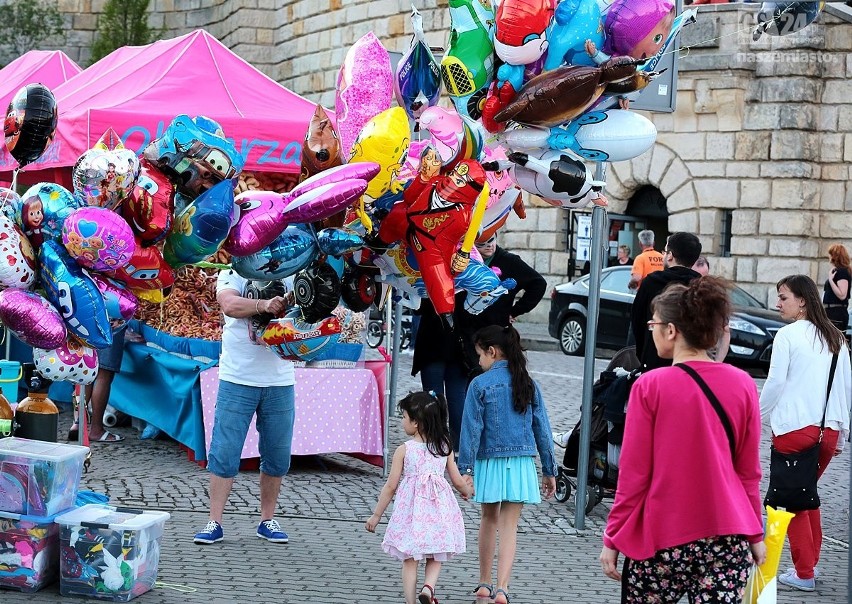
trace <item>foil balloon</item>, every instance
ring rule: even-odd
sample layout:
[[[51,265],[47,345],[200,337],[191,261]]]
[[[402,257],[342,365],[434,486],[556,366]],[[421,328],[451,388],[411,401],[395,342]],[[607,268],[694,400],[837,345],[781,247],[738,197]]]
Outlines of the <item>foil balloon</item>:
[[[517,164],[515,168],[515,176],[521,188],[541,197],[558,207],[575,208],[585,207],[591,200],[590,193],[602,190],[606,181],[596,181],[586,165],[575,156],[548,149],[534,154],[515,152],[509,155],[509,159]]]
[[[671,30],[675,17],[675,6],[672,0],[644,0],[640,2],[633,0],[615,0],[609,8],[605,16],[604,25],[605,40],[602,51],[609,56],[627,56],[636,59],[643,59],[655,56],[665,43]]]
[[[138,240],[135,249],[128,263],[119,269],[105,273],[109,277],[116,279],[132,289],[146,291],[168,289],[174,284],[174,271],[165,261],[159,249],[155,246],[143,247]]]
[[[449,0],[451,28],[446,52],[441,62],[441,70],[444,87],[452,99],[458,113],[476,120],[481,116],[481,106],[494,74],[493,44],[495,16],[490,3],[479,0]]]
[[[465,270],[455,277],[454,284],[457,290],[466,292],[463,304],[465,310],[469,313],[474,315],[479,314],[494,303],[497,299],[517,286],[516,280],[510,278],[501,280],[496,273],[479,260],[471,259]]]
[[[380,164],[381,170],[370,182],[365,195],[374,200],[390,189],[392,183],[397,177],[408,150],[411,137],[409,122],[404,110],[400,107],[393,107],[382,112],[371,119],[365,124],[351,148],[349,163],[374,162]]]
[[[132,193],[125,201],[121,208],[121,212],[143,245],[151,245],[160,241],[167,236],[171,228],[174,211],[174,186],[163,173],[158,170],[145,160],[141,160],[140,165],[140,173]]]
[[[326,317],[315,323],[307,322],[301,319],[302,310],[296,307],[283,318],[271,320],[261,334],[259,339],[284,360],[298,360],[307,361],[314,360],[328,347],[336,343],[340,337],[341,326],[338,318],[334,316]]]
[[[456,113],[440,107],[430,107],[424,111],[420,119],[420,127],[429,132],[432,141],[441,158],[444,172],[449,171],[462,159],[478,159],[483,149],[484,143],[481,131],[473,121]]]
[[[234,271],[244,278],[265,281],[280,279],[293,275],[307,266],[316,256],[318,248],[314,235],[304,227],[295,225],[290,225],[268,246],[258,253],[243,257],[233,257],[232,264]]]
[[[362,312],[368,309],[374,303],[377,293],[377,289],[375,280],[373,274],[376,271],[367,271],[356,265],[351,265],[347,263],[344,267],[343,275],[341,279],[341,300],[348,308],[355,312]]]
[[[100,274],[94,273],[90,276],[97,286],[103,297],[108,317],[112,321],[119,321],[126,322],[133,318],[138,307],[138,301],[136,296],[132,293],[121,283]]]
[[[51,350],[33,348],[33,359],[36,369],[44,378],[56,382],[66,381],[81,385],[88,385],[93,383],[98,373],[98,356],[96,350],[84,344],[73,335],[61,346]]]
[[[282,280],[268,281],[260,281],[250,280],[246,285],[244,292],[244,297],[255,300],[267,300],[279,296],[284,297],[290,290]],[[274,315],[267,313],[259,313],[248,318],[250,323],[249,334],[250,340],[255,343],[263,343],[258,340],[258,336],[264,332],[270,320],[275,319]]]
[[[4,215],[0,215],[0,289],[7,288],[13,288],[30,289],[35,282],[37,270],[37,263],[33,248],[18,226],[13,220]]]
[[[71,258],[60,244],[54,241],[45,241],[39,252],[39,259],[41,267],[41,281],[45,290],[46,297],[59,311],[66,324],[68,331],[88,345],[95,348],[106,348],[112,344],[112,332],[103,297],[97,286],[83,269]],[[42,347],[50,350],[58,346]]]
[[[176,218],[171,232],[166,239],[163,254],[168,264],[174,268],[201,261],[215,253],[226,239],[231,229],[235,212],[233,182],[227,179],[206,190],[196,199]]]
[[[397,101],[400,105],[412,119],[417,120],[426,108],[436,105],[439,99],[441,90],[441,74],[439,66],[425,38],[423,30],[422,16],[413,6],[411,18],[414,34],[409,50],[402,57],[397,66],[394,82],[394,89]]]
[[[358,40],[348,51],[337,76],[335,107],[337,126],[340,136],[342,157],[349,157],[354,144],[361,131],[373,117],[390,108],[393,100],[393,76],[390,59],[387,51],[379,40],[373,33],[369,32]]]
[[[341,228],[330,227],[321,230],[317,232],[317,242],[321,253],[330,256],[339,256],[356,251],[364,245],[363,238],[356,232],[347,228]]]
[[[83,267],[99,271],[115,270],[127,264],[135,250],[136,244],[131,228],[121,216],[109,209],[98,207],[85,207],[73,211],[64,222],[62,230],[62,242],[69,254]]]
[[[290,224],[314,222],[332,216],[357,201],[368,188],[367,182],[358,178],[325,185],[300,195],[288,203],[283,213],[284,219]]]
[[[36,293],[14,288],[0,290],[0,321],[21,341],[33,347],[51,349],[59,347],[66,341],[67,335],[65,323],[55,308],[44,298]]]
[[[526,215],[521,192],[518,188],[512,187],[504,192],[496,202],[489,204],[484,213],[481,225],[478,232],[477,242],[485,242],[497,233],[506,223],[512,210],[521,219],[525,219]]]
[[[537,61],[546,51],[548,47],[547,37],[555,7],[555,0],[501,0],[496,12],[496,30],[494,44],[496,55],[506,63],[520,66]]]
[[[763,33],[775,36],[781,36],[796,32],[806,27],[815,20],[826,4],[824,1],[779,2],[763,2],[757,16],[758,25],[753,32],[753,38],[756,42]]]
[[[13,220],[16,220],[16,216],[20,211],[22,200],[20,196],[14,190],[0,186],[0,213]]]
[[[326,262],[320,261],[294,275],[293,287],[296,303],[302,310],[302,318],[309,323],[314,323],[325,317],[329,316],[339,303],[341,289],[340,280],[335,270]]]
[[[601,13],[597,0],[562,0],[556,7],[554,15],[554,22],[549,40],[549,44],[544,65],[544,70],[551,70],[564,65],[584,65],[591,66],[595,64],[584,48],[586,40],[591,40],[597,47],[601,47],[604,41],[602,29],[600,25]]]
[[[381,167],[377,162],[359,162],[342,165],[327,169],[320,174],[315,175],[296,185],[286,196],[291,200],[320,187],[349,180],[360,180],[369,181],[379,174]]]
[[[603,93],[607,84],[630,78],[636,74],[636,63],[628,57],[617,57],[606,62],[600,67],[576,66],[565,66],[543,73],[527,82],[512,102],[494,116],[496,122],[501,123],[511,120],[528,125],[556,126],[576,117],[588,109]]]
[[[233,143],[226,139],[220,126],[212,120],[203,116],[191,118],[187,115],[177,115],[162,136],[149,144],[143,152],[144,158],[150,162],[172,180],[180,192],[193,199],[223,181],[232,179],[241,172],[245,162],[243,156],[238,153]]]
[[[284,219],[284,210],[289,201],[281,195],[270,191],[246,191],[236,196],[234,202],[238,208],[239,218],[222,245],[223,249],[235,256],[247,256],[258,252],[274,241],[288,224]]]
[[[4,132],[6,148],[22,167],[35,161],[41,156],[53,140],[58,121],[58,110],[56,100],[52,92],[42,84],[34,83],[21,88],[10,101],[4,122]]]
[[[341,165],[343,161],[341,153],[340,139],[337,130],[323,107],[318,104],[309,124],[302,147],[301,160],[301,170],[300,179],[303,180],[330,168]]]
[[[39,248],[43,241],[50,239],[60,240],[62,228],[65,220],[78,206],[77,202],[69,191],[62,186],[52,183],[40,183],[29,188],[22,197],[22,203],[16,218],[19,225],[35,249]]]
[[[115,131],[110,127],[92,148],[83,153],[78,159],[72,171],[73,186],[75,194],[81,205],[102,207],[114,209],[133,193],[140,171],[140,161],[132,150],[125,148]]]

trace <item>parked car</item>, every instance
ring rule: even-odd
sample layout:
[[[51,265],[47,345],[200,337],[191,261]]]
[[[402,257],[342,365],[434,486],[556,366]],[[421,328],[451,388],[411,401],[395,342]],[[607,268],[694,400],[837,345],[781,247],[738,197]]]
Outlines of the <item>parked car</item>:
[[[734,311],[730,319],[731,341],[727,361],[737,366],[768,369],[774,334],[787,323],[781,320],[777,311],[770,310],[740,287],[734,286],[731,296]],[[616,266],[603,269],[601,276],[600,305],[597,334],[597,348],[620,349],[626,345],[632,305],[636,293],[627,287],[630,277],[631,266]],[[552,293],[548,327],[550,335],[558,340],[561,350],[568,355],[582,355],[585,349],[586,323],[590,276],[586,275],[572,282],[557,285]]]

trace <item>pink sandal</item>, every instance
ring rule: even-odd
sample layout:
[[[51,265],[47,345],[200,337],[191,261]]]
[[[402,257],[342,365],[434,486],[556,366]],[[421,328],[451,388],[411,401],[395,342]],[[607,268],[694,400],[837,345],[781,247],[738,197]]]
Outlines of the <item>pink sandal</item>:
[[[433,587],[427,584],[424,584],[420,594],[419,593],[418,599],[420,604],[439,604],[438,600],[434,596],[435,591]]]

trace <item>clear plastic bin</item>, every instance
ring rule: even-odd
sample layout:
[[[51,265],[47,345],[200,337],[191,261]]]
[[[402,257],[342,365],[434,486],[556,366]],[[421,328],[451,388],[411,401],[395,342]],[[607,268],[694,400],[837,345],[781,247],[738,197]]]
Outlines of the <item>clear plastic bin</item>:
[[[30,516],[0,512],[0,588],[12,589],[24,592],[35,592],[53,582],[58,577],[59,561],[59,526],[54,523],[55,516],[42,517]]]
[[[46,442],[13,437],[0,439],[0,511],[9,513],[43,517],[51,516],[73,507],[79,485],[83,464],[90,449],[81,446]]]
[[[161,539],[165,523],[170,517],[169,513],[89,504],[58,516],[55,521],[60,527],[59,540],[62,553],[60,560],[60,592],[62,596],[71,595],[113,601],[125,602],[152,589],[157,578]]]

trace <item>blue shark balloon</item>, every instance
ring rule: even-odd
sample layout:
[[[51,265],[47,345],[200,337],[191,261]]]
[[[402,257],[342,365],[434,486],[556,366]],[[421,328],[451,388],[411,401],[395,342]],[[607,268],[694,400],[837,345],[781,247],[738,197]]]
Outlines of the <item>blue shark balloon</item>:
[[[233,257],[232,262],[233,269],[244,278],[257,280],[268,281],[280,279],[293,275],[308,266],[318,253],[318,245],[315,237],[310,230],[301,225],[290,225],[268,246],[255,254],[242,257]]]
[[[350,229],[332,227],[320,230],[317,234],[317,240],[320,252],[329,256],[338,256],[355,251],[364,245],[363,238],[357,233]]]
[[[201,261],[215,253],[227,238],[233,224],[235,211],[234,200],[233,181],[225,180],[204,192],[178,215],[164,246],[164,257],[167,263],[174,268]]]

